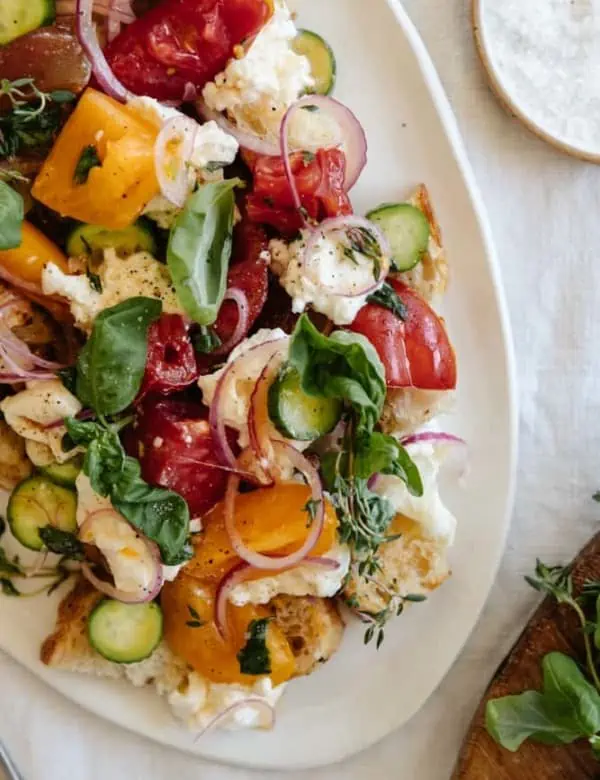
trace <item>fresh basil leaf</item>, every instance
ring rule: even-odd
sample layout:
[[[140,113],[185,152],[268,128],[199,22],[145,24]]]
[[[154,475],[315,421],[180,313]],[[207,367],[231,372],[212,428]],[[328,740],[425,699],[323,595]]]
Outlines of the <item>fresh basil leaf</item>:
[[[81,422],[69,417],[65,422],[68,432],[75,444],[88,446],[82,470],[89,478],[94,491],[105,497],[109,497],[114,507],[133,525],[158,545],[163,562],[168,565],[176,565],[191,559],[193,552],[189,544],[189,509],[184,499],[175,492],[159,487],[152,487],[142,479],[140,466],[137,460],[125,454],[117,432],[94,422]]]
[[[136,296],[105,310],[96,317],[90,338],[80,353],[77,365],[76,395],[84,406],[89,406],[98,414],[103,416],[116,414],[129,406],[136,397],[143,379],[147,355],[147,337],[149,325],[161,315],[162,305],[158,299]]]
[[[486,707],[486,727],[491,736],[506,749],[515,752],[527,738],[545,744],[566,744],[582,737],[590,737],[600,731],[600,695],[586,679],[575,661],[562,653],[553,652],[545,656],[542,663],[543,675],[543,692],[529,691],[519,695],[505,697],[489,701]]]
[[[363,335],[338,330],[330,336],[323,335],[316,329],[307,316],[303,315],[298,322],[291,339],[289,357],[291,365],[299,372],[304,392],[317,397],[334,398],[347,402],[355,411],[357,416],[357,435],[372,432],[380,417],[386,393],[385,370],[373,346]]]
[[[574,728],[583,736],[590,736],[600,731],[600,695],[594,686],[587,681],[580,668],[574,660],[563,653],[553,652],[545,656],[542,663],[543,675],[544,695],[547,700],[554,719],[565,726]]]
[[[235,202],[233,189],[241,182],[238,178],[201,185],[190,197],[171,230],[167,253],[167,262],[179,300],[189,316],[201,325],[210,325],[216,320],[226,289],[229,261],[231,256],[233,221]]]
[[[52,526],[47,526],[39,529],[39,534],[45,546],[53,553],[64,556],[73,560],[83,560],[84,556],[84,548],[82,543],[75,534],[61,530]]]
[[[488,701],[486,706],[485,721],[487,731],[496,742],[509,751],[516,752],[526,739],[553,745],[570,743],[583,736],[577,728],[569,728],[555,722],[552,713],[549,709],[546,697],[538,691],[527,691],[519,695],[508,696]]]
[[[92,145],[88,145],[83,150],[76,165],[73,178],[75,184],[82,185],[86,183],[88,179],[91,170],[96,167],[100,167],[102,163],[98,155],[96,147]]]
[[[408,313],[406,306],[403,302],[398,294],[390,284],[384,282],[379,289],[368,296],[367,302],[379,305],[389,310],[393,313],[400,319],[404,321],[406,320]]]
[[[237,657],[240,667],[241,674],[254,675],[271,674],[271,662],[269,650],[267,644],[268,625],[270,621],[270,617],[257,620],[251,621],[248,628],[248,638],[244,647],[238,652]]]
[[[6,250],[15,248],[20,246],[22,241],[22,225],[24,217],[24,209],[23,198],[5,182],[0,179],[0,250]]]

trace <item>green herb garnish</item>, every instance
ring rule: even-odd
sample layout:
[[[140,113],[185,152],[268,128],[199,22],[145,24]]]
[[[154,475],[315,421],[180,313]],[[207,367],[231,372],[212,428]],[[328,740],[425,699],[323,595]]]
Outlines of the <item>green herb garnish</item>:
[[[262,618],[264,619],[254,620],[249,624],[247,636],[247,642],[237,655],[240,666],[240,670],[242,674],[253,675],[262,675],[271,673],[271,663],[270,654],[267,645],[267,641],[268,625],[271,619],[269,618]]]
[[[408,314],[406,306],[403,302],[398,294],[391,285],[387,283],[383,283],[381,287],[367,297],[367,302],[376,304],[389,310],[393,313],[400,319],[405,321]]]
[[[78,185],[82,185],[86,183],[88,179],[90,171],[96,167],[100,167],[102,163],[98,155],[96,147],[92,145],[88,145],[83,149],[76,165],[73,177],[74,182]]]

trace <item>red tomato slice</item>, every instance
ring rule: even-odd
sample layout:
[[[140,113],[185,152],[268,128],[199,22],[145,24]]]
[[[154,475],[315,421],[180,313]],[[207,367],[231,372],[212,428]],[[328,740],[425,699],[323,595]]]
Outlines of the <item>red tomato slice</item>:
[[[269,0],[164,0],[160,4],[126,27],[105,49],[107,61],[118,79],[134,93],[153,97],[160,100],[182,100],[186,84],[190,83],[200,89],[219,72],[223,70],[232,54],[234,46],[257,33],[267,21],[271,13]]]
[[[247,332],[251,328],[258,317],[267,299],[268,285],[268,271],[266,262],[260,254],[268,248],[268,239],[263,229],[248,222],[241,222],[234,228],[232,259],[228,277],[228,287],[240,289],[245,295],[249,305]],[[221,307],[215,325],[215,331],[223,342],[232,336],[238,321],[238,310],[235,302],[225,301]]]
[[[173,490],[179,494],[187,501],[192,517],[200,517],[222,499],[226,491],[227,472],[220,468],[207,418],[208,410],[200,404],[150,396],[138,408],[138,415],[135,426],[129,428],[124,438],[126,447],[129,453],[140,460],[143,478],[150,484]]]
[[[457,371],[455,355],[443,322],[428,304],[415,290],[396,280],[389,279],[390,283],[403,301],[407,309],[407,318],[404,322],[389,310],[376,304],[367,304],[359,312],[350,329],[367,337],[375,347],[385,367],[387,385],[391,387],[406,387],[411,386],[422,389],[443,390],[455,389],[457,381]]]
[[[198,376],[195,352],[189,334],[189,323],[179,314],[164,314],[150,326],[148,334],[148,352],[145,373],[140,394],[141,398],[150,392],[168,394],[186,387],[194,382]]]
[[[346,162],[344,153],[337,149],[320,149],[315,156],[297,151],[290,156],[290,163],[302,205],[313,219],[319,220],[352,213],[352,207],[348,196],[344,189]],[[246,197],[245,207],[248,218],[255,222],[270,225],[284,235],[291,236],[302,227],[302,219],[294,207],[292,193],[286,178],[282,159],[277,157],[264,157],[252,154],[243,154],[244,158],[253,173],[253,191]]]

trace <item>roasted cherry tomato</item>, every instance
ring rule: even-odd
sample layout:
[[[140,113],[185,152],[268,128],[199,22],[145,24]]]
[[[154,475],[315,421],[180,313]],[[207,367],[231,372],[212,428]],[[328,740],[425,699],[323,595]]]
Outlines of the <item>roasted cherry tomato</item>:
[[[268,289],[268,273],[266,261],[261,258],[261,253],[268,248],[268,239],[263,229],[245,221],[238,224],[234,230],[231,265],[228,276],[228,287],[240,289],[246,296],[248,303],[248,320],[247,331],[251,328],[259,315],[266,301]],[[221,307],[215,325],[215,330],[222,341],[231,338],[238,321],[238,311],[235,302],[225,301]]]
[[[308,533],[306,504],[310,497],[310,489],[303,484],[288,483],[240,494],[236,501],[236,526],[244,543],[256,551],[266,554],[286,555],[299,548],[305,540]],[[239,561],[232,547],[225,525],[225,511],[223,502],[218,504],[203,519],[203,531],[194,541],[195,555],[186,568],[187,574],[204,580],[219,580]],[[334,546],[337,536],[337,516],[330,502],[325,501],[325,523],[317,544],[311,555],[324,555]],[[269,576],[262,572],[257,572],[257,577]]]
[[[189,334],[189,323],[179,314],[162,314],[160,318],[151,325],[148,334],[148,352],[145,373],[140,394],[141,398],[151,392],[166,394],[182,389],[193,383],[198,378],[198,371],[195,352]]]
[[[183,573],[178,576],[174,582],[165,583],[161,595],[164,618],[165,640],[172,650],[202,676],[216,683],[236,683],[251,685],[261,677],[241,673],[237,654],[246,643],[248,627],[251,621],[272,616],[266,607],[251,605],[239,607],[230,605],[228,611],[228,627],[231,634],[226,641],[218,631],[214,621],[214,603],[216,583],[204,583]],[[287,639],[278,626],[269,622],[266,641],[271,669],[269,676],[275,685],[285,682],[293,676],[296,670],[296,662]],[[194,624],[190,614],[198,615],[200,626]]]
[[[352,213],[352,207],[348,196],[344,189],[346,162],[344,153],[337,149],[321,149],[315,155],[299,152],[290,155],[291,167],[303,207],[311,218],[319,220]],[[266,157],[247,154],[243,156],[253,173],[253,187],[245,202],[246,215],[251,221],[270,225],[285,235],[293,235],[302,225],[302,219],[294,207],[292,194],[286,177],[282,158]]]
[[[182,100],[187,83],[200,89],[218,73],[224,69],[236,45],[253,36],[264,26],[272,11],[269,0],[166,0],[126,27],[104,50],[109,64],[118,79],[133,92],[163,100]]]
[[[227,472],[220,468],[207,418],[208,410],[200,404],[171,399],[148,396],[138,408],[138,416],[133,427],[128,429],[124,444],[131,455],[139,458],[144,479],[149,483],[171,489],[179,494],[187,501],[192,517],[200,517],[222,499],[226,490]]]
[[[443,322],[428,304],[415,290],[396,280],[389,279],[390,283],[403,301],[407,309],[407,317],[405,322],[389,310],[375,304],[368,304],[360,310],[350,329],[367,337],[375,347],[385,367],[387,385],[391,387],[406,387],[411,386],[422,389],[443,390],[455,389],[457,380],[457,371],[455,355]]]

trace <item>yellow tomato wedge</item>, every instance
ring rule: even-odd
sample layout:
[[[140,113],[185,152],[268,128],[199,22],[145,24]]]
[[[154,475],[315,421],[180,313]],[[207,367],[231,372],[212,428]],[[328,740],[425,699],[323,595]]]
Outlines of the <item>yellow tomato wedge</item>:
[[[143,119],[130,109],[96,90],[88,88],[57,139],[34,184],[32,191],[33,196],[62,215],[111,229],[120,229],[133,224],[147,204],[159,191],[154,162],[154,146],[159,129],[154,124]],[[75,173],[83,154],[92,148],[100,163],[86,171],[86,179],[79,183]]]
[[[40,284],[43,267],[49,262],[56,263],[65,273],[68,269],[67,260],[61,250],[36,228],[28,222],[24,222],[22,226],[22,241],[20,246],[13,249],[0,251],[0,266],[14,276],[26,282]]]
[[[209,680],[219,683],[238,683],[250,686],[262,676],[242,674],[237,655],[246,643],[248,627],[251,621],[271,616],[269,610],[263,607],[251,605],[240,607],[230,605],[229,620],[230,635],[224,640],[214,622],[214,603],[216,584],[204,583],[181,572],[174,582],[166,582],[160,595],[164,618],[165,639],[172,650],[189,664],[197,672]],[[269,622],[266,643],[269,655],[271,669],[268,676],[276,686],[288,680],[295,674],[296,663],[288,641],[276,624]]]

